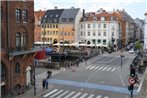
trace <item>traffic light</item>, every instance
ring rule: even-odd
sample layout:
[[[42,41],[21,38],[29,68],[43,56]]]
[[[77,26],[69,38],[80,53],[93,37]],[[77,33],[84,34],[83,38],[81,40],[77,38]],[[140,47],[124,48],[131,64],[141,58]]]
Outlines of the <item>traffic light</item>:
[[[134,84],[130,84],[132,85],[128,86],[128,90],[131,91],[133,91],[134,87]]]
[[[133,66],[130,70],[130,76],[135,77],[136,73],[136,71],[134,67]]]

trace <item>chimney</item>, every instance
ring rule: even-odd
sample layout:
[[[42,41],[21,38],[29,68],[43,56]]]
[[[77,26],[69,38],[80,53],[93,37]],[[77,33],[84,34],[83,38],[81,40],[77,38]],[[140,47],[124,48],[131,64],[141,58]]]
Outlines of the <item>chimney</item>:
[[[58,9],[57,5],[56,7],[55,5],[54,9]]]
[[[83,19],[85,16],[85,9],[83,9]]]

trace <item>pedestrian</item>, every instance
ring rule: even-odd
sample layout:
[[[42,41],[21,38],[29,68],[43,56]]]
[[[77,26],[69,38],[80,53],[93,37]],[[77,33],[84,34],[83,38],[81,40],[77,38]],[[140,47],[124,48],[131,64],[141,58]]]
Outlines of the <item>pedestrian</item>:
[[[77,68],[79,65],[79,60],[77,58]]]
[[[45,89],[45,79],[43,79],[42,84],[43,89]]]
[[[46,89],[48,89],[48,77],[47,79],[46,77],[45,82]]]

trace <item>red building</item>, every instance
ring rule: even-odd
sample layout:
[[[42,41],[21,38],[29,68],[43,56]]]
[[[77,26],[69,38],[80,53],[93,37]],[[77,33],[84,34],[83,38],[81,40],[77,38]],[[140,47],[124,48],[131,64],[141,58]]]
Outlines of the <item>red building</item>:
[[[33,79],[34,59],[35,51],[33,50],[34,36],[34,1],[32,0],[23,0],[21,1],[1,1],[1,52],[0,50],[1,58],[1,96],[7,95],[7,94],[11,93],[15,94],[19,94],[20,89],[23,90],[27,85],[28,87],[32,85],[34,81]]]
[[[41,20],[45,13],[45,11],[44,11],[38,10],[40,11],[35,11],[34,13],[35,19],[35,23],[34,36],[34,40],[37,41],[42,41],[41,38]]]

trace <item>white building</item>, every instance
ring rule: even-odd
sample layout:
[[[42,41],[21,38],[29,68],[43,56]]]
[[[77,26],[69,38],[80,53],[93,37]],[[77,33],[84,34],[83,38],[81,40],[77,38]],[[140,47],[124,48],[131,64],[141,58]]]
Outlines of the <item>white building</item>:
[[[100,9],[98,13],[89,13],[84,16],[85,17],[82,21],[81,19],[80,26],[80,40],[84,40],[87,43],[92,44],[99,45],[99,44],[107,46],[111,44],[117,44],[117,40],[119,39],[119,23],[118,18],[110,13],[106,12],[104,11],[106,10]],[[112,39],[114,39],[114,42],[112,42]]]
[[[147,13],[145,13],[145,19],[144,32],[144,49],[147,49]]]

